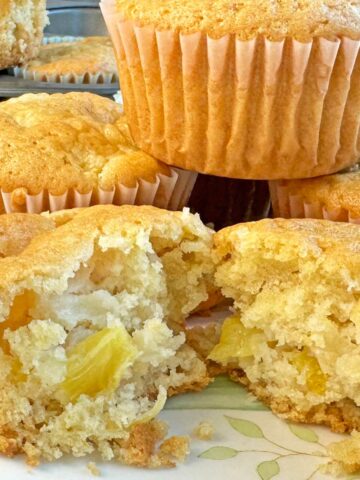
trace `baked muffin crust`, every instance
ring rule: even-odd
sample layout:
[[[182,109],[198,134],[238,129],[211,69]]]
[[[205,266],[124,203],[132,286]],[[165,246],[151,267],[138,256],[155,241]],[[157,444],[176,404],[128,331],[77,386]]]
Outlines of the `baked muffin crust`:
[[[165,30],[167,29],[180,31],[187,34],[199,31],[206,33],[213,37],[219,37],[230,33],[238,35],[241,39],[246,40],[261,35],[274,40],[291,37],[304,41],[318,36],[331,37],[343,35],[356,39],[360,39],[360,4],[359,0],[351,2],[344,0],[247,0],[243,1],[233,0],[116,0],[118,9],[122,12],[126,18],[137,21],[142,25],[153,25],[157,28]]]
[[[87,93],[75,93],[50,95],[43,94],[29,94],[4,102],[0,104],[0,188],[7,193],[17,190],[34,195],[45,189],[54,195],[60,195],[73,187],[80,193],[87,193],[93,188],[98,187],[104,190],[112,190],[118,181],[129,187],[135,186],[139,177],[153,183],[157,174],[171,175],[170,168],[136,148],[132,142],[125,118],[117,104],[109,99]]]

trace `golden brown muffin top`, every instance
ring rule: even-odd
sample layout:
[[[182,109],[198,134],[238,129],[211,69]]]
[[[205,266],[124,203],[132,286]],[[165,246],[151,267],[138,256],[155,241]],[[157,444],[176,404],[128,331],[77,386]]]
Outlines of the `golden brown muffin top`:
[[[118,9],[124,13],[125,18],[132,19],[143,25],[151,24],[160,29],[167,29],[179,31],[185,33],[204,32],[215,38],[231,33],[236,34],[244,40],[260,35],[276,40],[286,37],[293,37],[300,40],[306,40],[320,36],[331,37],[343,35],[356,39],[360,39],[360,1],[334,0],[185,0],[116,0]]]
[[[360,171],[357,172],[343,173],[303,180],[283,181],[282,184],[286,186],[290,195],[298,195],[304,199],[307,203],[319,203],[324,206],[329,210],[335,210],[342,208],[350,212],[355,217],[360,217]]]
[[[109,73],[117,75],[117,70],[115,58],[111,41],[109,37],[96,37],[89,37],[72,42],[52,43],[46,45],[42,45],[38,56],[25,65],[30,72],[37,72],[45,74],[55,74],[59,75],[72,74],[80,75],[88,73],[92,74],[101,73]]]
[[[0,215],[0,257],[4,257],[18,255],[30,242],[33,238],[41,233],[55,229],[55,222],[49,217],[33,214],[14,213],[8,214]]]
[[[109,99],[88,93],[74,93],[49,95],[43,94],[29,94],[0,103],[0,188],[7,193],[20,188],[33,195],[45,189],[55,195],[61,195],[72,187],[81,193],[86,193],[96,186],[109,191],[119,182],[129,187],[134,187],[139,178],[154,183],[157,174],[171,175],[171,171],[167,166],[141,151],[133,144],[125,118],[117,104]]]
[[[0,281],[0,319],[11,303],[13,297],[27,289],[45,292],[57,285],[60,289],[79,267],[82,263],[86,263],[93,253],[95,240],[104,250],[114,247],[119,240],[119,230],[128,232],[129,239],[135,233],[142,229],[148,230],[154,240],[158,239],[160,250],[162,239],[167,239],[169,244],[176,244],[187,238],[205,238],[210,242],[212,232],[202,224],[199,217],[186,212],[174,212],[160,209],[150,206],[130,206],[98,205],[89,208],[68,210],[49,215],[50,220],[54,220],[57,228],[43,235],[37,235],[19,256],[2,258]],[[46,281],[38,281],[46,277]]]
[[[307,249],[313,251],[315,258],[321,253],[325,253],[335,259],[340,265],[343,260],[344,265],[360,265],[360,229],[358,225],[348,223],[314,219],[267,219],[256,222],[245,223],[226,228],[215,234],[214,239],[215,248],[218,261],[232,254],[241,248],[242,242],[253,242],[253,248],[259,248],[257,238],[265,238],[263,246],[271,250],[273,258],[284,253],[287,249],[291,250],[291,244],[302,245],[305,253]]]

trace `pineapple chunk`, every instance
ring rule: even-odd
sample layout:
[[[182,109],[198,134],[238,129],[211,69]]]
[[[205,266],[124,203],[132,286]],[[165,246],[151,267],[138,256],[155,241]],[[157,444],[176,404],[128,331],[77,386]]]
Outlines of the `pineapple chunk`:
[[[312,356],[305,350],[295,356],[291,361],[300,374],[305,370],[306,385],[309,390],[313,393],[320,395],[324,394],[326,390],[326,383],[327,377],[322,371],[318,362],[316,358]]]
[[[254,328],[249,329],[244,326],[238,316],[232,316],[226,319],[222,327],[221,336],[219,344],[215,346],[208,357],[209,359],[224,365],[225,364],[231,361],[253,356],[256,351],[258,346],[265,340],[265,336],[261,330]]]
[[[101,392],[111,393],[117,389],[121,379],[127,367],[131,365],[138,353],[131,337],[123,326],[122,327],[106,328],[86,338],[70,350],[68,354],[67,367],[67,375],[65,380],[61,385],[61,389],[66,395],[68,399],[72,402],[76,401],[79,396],[83,394],[94,396]]]
[[[0,323],[0,346],[6,354],[10,352],[8,341],[4,337],[4,333],[6,329],[15,330],[23,326],[25,326],[32,320],[28,313],[30,309],[34,306],[36,297],[35,293],[31,291],[24,291],[22,294],[15,297],[12,305],[10,311],[8,318],[4,322]]]

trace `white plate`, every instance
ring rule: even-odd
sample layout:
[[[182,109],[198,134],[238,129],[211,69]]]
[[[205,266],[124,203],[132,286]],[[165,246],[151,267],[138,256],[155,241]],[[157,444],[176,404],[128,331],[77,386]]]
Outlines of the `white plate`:
[[[169,400],[161,417],[170,424],[170,434],[191,435],[193,429],[203,420],[210,421],[216,430],[212,441],[201,441],[193,438],[191,444],[191,453],[186,462],[175,469],[148,471],[141,469],[131,468],[112,463],[105,463],[95,458],[72,459],[67,458],[51,464],[44,464],[34,469],[27,467],[22,459],[18,458],[14,460],[0,458],[0,480],[90,480],[95,478],[87,469],[88,461],[95,461],[101,473],[101,479],[124,480],[220,480],[330,480],[331,476],[322,474],[318,469],[320,465],[327,463],[326,445],[343,437],[321,427],[295,426],[282,421],[268,411],[263,405],[247,394],[245,389],[220,376],[208,389],[200,393],[182,395]],[[346,478],[360,478],[354,476]]]

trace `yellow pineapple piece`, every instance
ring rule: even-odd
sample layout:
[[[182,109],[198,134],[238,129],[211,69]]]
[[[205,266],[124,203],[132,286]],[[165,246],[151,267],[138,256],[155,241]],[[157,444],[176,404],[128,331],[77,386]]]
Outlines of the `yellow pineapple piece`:
[[[31,291],[24,291],[22,294],[15,297],[8,317],[4,322],[0,323],[0,346],[4,351],[5,353],[9,353],[9,346],[8,341],[3,338],[4,333],[6,329],[15,330],[23,326],[25,326],[32,320],[28,313],[30,309],[34,306],[36,297],[35,293]]]
[[[209,359],[222,364],[225,364],[234,359],[240,359],[253,356],[257,348],[265,339],[263,332],[261,330],[254,328],[249,329],[244,326],[238,316],[230,316],[223,324],[219,343],[213,349],[208,357]]]
[[[303,351],[295,356],[290,362],[295,366],[299,373],[301,373],[305,370],[306,381],[306,385],[309,390],[313,393],[320,395],[324,394],[326,390],[326,386],[327,376],[323,372],[320,367],[319,363],[315,357],[309,354],[307,350],[303,350]]]
[[[67,375],[65,380],[61,385],[61,389],[66,395],[69,400],[73,402],[82,394],[93,396],[101,392],[109,393],[116,390],[127,367],[132,364],[138,353],[131,337],[123,326],[122,327],[106,328],[86,338],[70,350],[68,354],[67,367]]]

